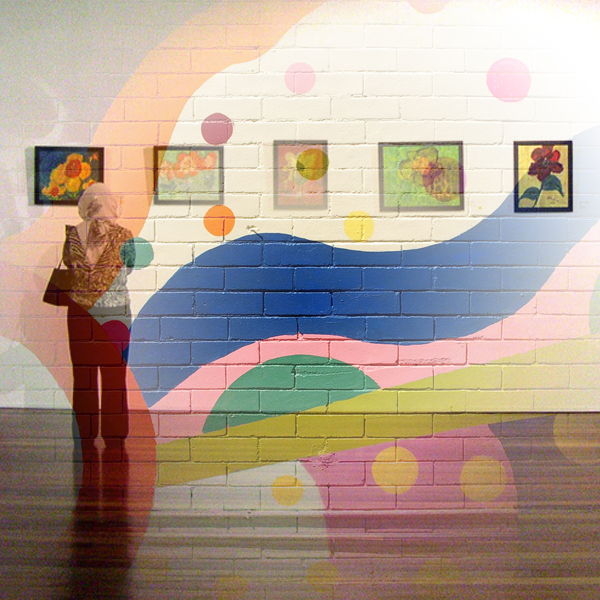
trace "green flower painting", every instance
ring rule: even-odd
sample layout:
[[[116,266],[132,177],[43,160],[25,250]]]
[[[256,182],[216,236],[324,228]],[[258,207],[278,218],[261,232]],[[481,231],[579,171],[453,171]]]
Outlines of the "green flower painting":
[[[462,145],[459,141],[450,143],[409,143],[397,144],[383,143],[379,145],[380,185],[381,211],[395,211],[462,210],[464,206],[462,152]]]

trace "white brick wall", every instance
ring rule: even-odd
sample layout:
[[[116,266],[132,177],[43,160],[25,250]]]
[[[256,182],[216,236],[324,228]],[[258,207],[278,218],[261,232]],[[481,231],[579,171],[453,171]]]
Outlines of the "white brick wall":
[[[331,333],[279,335],[272,322],[302,319],[268,302],[285,291],[256,288],[256,283],[279,256],[265,245],[259,267],[217,264],[212,268],[240,299],[240,315],[186,314],[182,324],[157,312],[149,321],[158,328],[146,351],[159,357],[138,372],[140,389],[146,379],[163,383],[179,368],[194,372],[149,410],[132,384],[131,483],[110,479],[115,491],[130,491],[137,516],[148,517],[146,536],[138,526],[131,582],[135,597],[310,598],[394,598],[403,593],[435,598],[440,582],[467,597],[481,593],[480,582],[507,580],[513,590],[516,571],[545,573],[562,558],[559,592],[577,597],[576,584],[598,581],[591,560],[584,577],[568,578],[572,557],[597,557],[592,520],[575,529],[570,514],[563,524],[571,534],[563,551],[535,506],[563,509],[597,506],[596,469],[597,424],[581,427],[575,415],[525,415],[511,429],[516,412],[598,410],[598,340],[590,332],[590,312],[595,317],[600,259],[597,227],[553,270],[556,217],[545,215],[548,231],[519,245],[525,267],[486,264],[488,246],[511,241],[506,217],[513,217],[513,141],[574,140],[574,211],[567,222],[567,240],[578,243],[586,218],[598,219],[598,99],[600,95],[598,19],[593,3],[450,1],[442,11],[424,15],[410,1],[286,2],[103,2],[95,19],[92,7],[34,1],[4,7],[5,72],[0,78],[0,231],[8,236],[0,250],[0,397],[2,424],[3,498],[7,527],[3,587],[28,576],[44,594],[67,574],[53,570],[60,560],[47,549],[64,548],[69,525],[42,532],[38,498],[52,528],[56,502],[63,518],[73,510],[74,449],[69,408],[71,374],[64,309],[42,305],[40,299],[51,268],[58,262],[65,222],[76,223],[76,209],[33,205],[33,145],[105,144],[107,174],[126,198],[125,224],[153,245],[152,264],[128,276],[134,318],[191,260],[220,254],[224,241],[205,229],[206,204],[170,205],[152,199],[152,145],[205,145],[201,124],[212,113],[223,113],[233,121],[233,135],[224,145],[224,204],[237,218],[226,242],[252,234],[283,234],[323,243],[332,257],[340,249],[372,269],[331,262],[331,290],[307,291],[314,303],[350,309],[336,320],[360,323],[353,339]],[[255,389],[257,406],[270,406],[255,422],[239,424],[244,410],[224,410],[218,417],[222,429],[205,436],[206,417],[224,392],[268,357],[301,355],[346,361],[364,382],[371,376],[382,389],[332,404],[336,390],[317,408],[277,412],[269,392],[314,392],[266,381],[265,389]],[[465,209],[447,212],[380,210],[379,143],[451,142],[463,143]],[[281,140],[326,141],[328,155],[327,206],[312,209],[275,206],[273,146]],[[538,294],[513,318],[502,319],[467,336],[443,333],[478,310],[486,293],[514,293],[513,281],[547,265],[553,273]],[[431,338],[417,345],[364,341],[380,317],[361,310],[359,299],[378,296],[398,308],[381,330],[406,327],[405,315],[431,322]],[[426,249],[466,233],[490,220],[491,240],[468,240],[431,265],[427,253],[402,254],[408,271],[420,257],[428,267],[413,291],[379,252]],[[532,74],[528,97],[518,102],[501,102],[487,88],[488,69],[503,57],[521,60]],[[419,465],[416,484],[387,490],[375,480],[373,469],[382,446],[410,451]],[[209,365],[161,363],[170,344],[183,346],[182,355],[193,356],[207,339],[190,337],[211,319],[225,330],[215,344],[244,342]],[[493,479],[475,481],[492,499],[476,503],[462,477],[472,460],[492,463]],[[315,86],[296,94],[284,83],[288,67],[305,62],[315,70]],[[369,241],[351,242],[345,228],[349,213],[363,211],[374,232]],[[295,266],[269,271],[281,287],[309,280],[320,267]],[[499,290],[458,287],[455,265],[484,279],[498,274]],[[243,296],[263,307],[260,334],[246,341]],[[295,477],[302,490],[297,502],[277,501],[275,481]],[[350,292],[339,292],[334,266],[356,280]],[[41,409],[63,409],[64,422],[31,418]],[[522,530],[514,519],[525,497],[532,517]],[[13,532],[27,530],[40,545],[17,542]],[[210,301],[193,289],[193,310]],[[293,12],[299,21],[285,30],[279,23]],[[153,428],[134,429],[151,411]],[[438,301],[440,289],[450,289],[446,305]],[[513,532],[519,550],[509,557]],[[503,214],[489,218],[508,197]],[[534,223],[536,215],[522,215],[521,223]],[[368,252],[384,262],[370,265]]]

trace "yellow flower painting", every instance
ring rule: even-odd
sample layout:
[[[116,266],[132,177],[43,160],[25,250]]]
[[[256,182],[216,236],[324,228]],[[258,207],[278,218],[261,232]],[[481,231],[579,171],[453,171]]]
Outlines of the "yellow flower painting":
[[[76,204],[83,191],[92,184],[103,180],[103,148],[77,147],[35,147],[35,204]]]

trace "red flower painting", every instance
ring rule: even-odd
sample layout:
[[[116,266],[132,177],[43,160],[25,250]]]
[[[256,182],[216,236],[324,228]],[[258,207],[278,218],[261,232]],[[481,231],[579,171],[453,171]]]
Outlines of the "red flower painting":
[[[536,176],[539,181],[542,182],[552,173],[561,173],[564,168],[562,164],[558,162],[561,156],[558,150],[553,149],[553,146],[542,146],[533,150],[531,157],[533,161],[528,170],[528,174],[532,176]]]
[[[515,162],[515,211],[564,211],[569,212],[573,211],[572,194],[572,141],[514,142]]]

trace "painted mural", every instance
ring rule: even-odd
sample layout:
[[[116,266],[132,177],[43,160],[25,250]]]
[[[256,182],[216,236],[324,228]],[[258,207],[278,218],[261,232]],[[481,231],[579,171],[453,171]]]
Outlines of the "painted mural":
[[[582,515],[600,504],[598,408],[600,237],[598,191],[600,132],[597,115],[597,18],[590,2],[569,12],[564,2],[480,6],[461,1],[364,2],[346,2],[214,2],[201,5],[140,61],[87,142],[104,150],[104,180],[123,201],[121,219],[133,235],[121,251],[131,297],[131,328],[106,319],[93,326],[92,342],[101,344],[111,365],[127,363],[128,435],[119,446],[86,440],[81,417],[70,431],[72,384],[65,309],[40,302],[49,272],[60,260],[65,225],[77,222],[73,206],[48,206],[2,242],[1,404],[15,430],[52,411],[55,425],[27,425],[51,439],[57,480],[76,493],[66,501],[73,518],[56,529],[68,573],[62,576],[73,598],[94,585],[108,597],[305,598],[473,597],[527,597],[528,585],[541,597],[592,597],[598,574],[595,522]],[[541,24],[565,42],[552,58],[527,31]],[[113,564],[119,576],[94,580],[90,555]],[[553,563],[548,518],[565,541],[558,563]],[[5,497],[18,505],[20,479],[9,468]],[[11,537],[10,556],[34,556]],[[5,444],[2,451],[18,460],[18,450]]]

